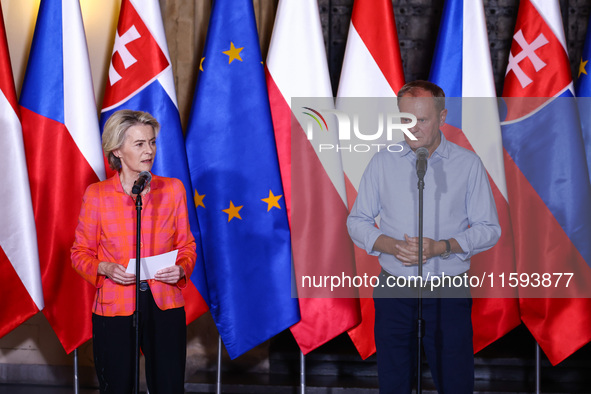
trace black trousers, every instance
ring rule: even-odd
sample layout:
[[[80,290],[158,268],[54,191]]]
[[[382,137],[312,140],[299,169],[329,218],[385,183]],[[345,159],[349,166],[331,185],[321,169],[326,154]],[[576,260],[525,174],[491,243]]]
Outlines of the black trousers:
[[[153,298],[151,292],[148,290],[140,292],[140,346],[146,362],[146,379],[150,394],[169,394],[184,393],[184,380],[186,356],[186,325],[184,307],[160,311]],[[135,381],[135,328],[133,324],[133,316],[106,317],[93,314],[93,346],[95,366],[100,387],[101,394],[128,394],[133,393]]]

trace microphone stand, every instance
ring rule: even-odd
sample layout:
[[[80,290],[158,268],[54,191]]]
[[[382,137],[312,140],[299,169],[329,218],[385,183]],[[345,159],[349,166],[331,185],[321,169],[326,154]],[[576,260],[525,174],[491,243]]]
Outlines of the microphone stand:
[[[140,303],[139,305],[140,289],[140,275],[141,269],[140,265],[141,249],[141,219],[142,201],[141,192],[138,194],[135,202],[137,214],[136,247],[136,301],[134,317],[136,354],[135,355],[135,393],[140,394],[140,351],[139,328],[139,311]]]
[[[421,377],[422,355],[421,349],[422,339],[424,335],[424,321],[422,317],[422,294],[423,258],[423,200],[424,178],[424,174],[419,175],[418,186],[418,217],[419,221],[418,226],[418,237],[419,247],[418,256],[419,260],[418,265],[418,275],[421,279],[418,288],[418,292],[417,296],[418,300],[417,337],[417,394],[421,394],[422,391],[421,386]]]

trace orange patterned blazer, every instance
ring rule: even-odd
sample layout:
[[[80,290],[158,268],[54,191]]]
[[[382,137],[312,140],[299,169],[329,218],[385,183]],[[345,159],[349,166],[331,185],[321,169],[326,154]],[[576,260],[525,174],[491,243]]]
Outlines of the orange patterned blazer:
[[[93,309],[93,313],[104,316],[130,316],[135,310],[135,285],[124,286],[116,284],[107,277],[97,274],[99,262],[113,262],[126,267],[131,259],[136,257],[136,212],[134,200],[123,191],[118,174],[107,180],[90,185],[85,193],[71,253],[73,267],[83,278],[97,288]],[[182,266],[186,275],[175,286],[154,280],[148,280],[156,305],[162,310],[184,306],[184,301],[181,288],[186,287],[186,281],[190,276],[196,261],[195,241],[191,232],[188,218],[185,189],[181,181],[154,175],[150,184],[150,190],[143,198],[141,246],[141,257],[153,256],[178,249],[176,264]]]

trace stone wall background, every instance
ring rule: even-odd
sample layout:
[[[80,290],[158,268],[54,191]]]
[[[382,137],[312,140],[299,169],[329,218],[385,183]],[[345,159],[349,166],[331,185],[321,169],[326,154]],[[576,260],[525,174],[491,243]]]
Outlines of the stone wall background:
[[[183,124],[187,122],[194,88],[197,76],[195,71],[203,49],[211,0],[160,0],[165,20],[165,27],[177,82],[177,91]],[[392,0],[401,50],[406,81],[428,78],[429,71],[443,7],[444,0]],[[519,0],[484,0],[493,69],[498,96],[502,94],[502,87],[518,9]],[[353,4],[353,0],[318,0],[333,89],[336,94],[346,42]],[[559,0],[560,3],[572,72],[576,78],[591,9],[591,0]],[[266,56],[278,0],[254,0],[263,55]]]
[[[430,66],[440,21],[444,0],[392,0],[394,9],[406,81],[428,78]],[[484,4],[493,70],[498,96],[502,95],[502,87],[517,16],[519,0],[484,0]],[[353,0],[320,0],[321,10],[328,52],[333,88],[336,92],[351,13]],[[572,73],[575,78],[578,73],[578,65],[583,48],[591,7],[591,2],[587,0],[560,0],[560,4]]]

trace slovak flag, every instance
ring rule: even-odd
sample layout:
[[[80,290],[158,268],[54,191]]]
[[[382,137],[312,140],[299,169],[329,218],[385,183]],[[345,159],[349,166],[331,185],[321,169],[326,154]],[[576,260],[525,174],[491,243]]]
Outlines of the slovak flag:
[[[23,133],[32,200],[37,232],[40,265],[45,304],[43,311],[65,350],[69,353],[91,337],[91,308],[96,289],[80,277],[71,266],[70,249],[73,243],[84,192],[88,185],[105,179],[104,165],[86,39],[78,0],[42,0],[40,6],[20,99]]]
[[[481,0],[446,0],[430,75],[430,80],[441,87],[447,96],[446,105],[448,109],[447,121],[442,130],[448,140],[478,154],[487,169],[502,231],[500,239],[492,249],[474,256],[471,260],[470,276],[481,277],[488,274],[508,276],[515,271],[514,247],[506,183],[500,125],[483,4]],[[474,300],[472,314],[474,351],[477,352],[501,337],[521,323],[516,289],[492,286],[473,288]]]
[[[378,104],[395,106],[396,93],[404,84],[404,76],[393,9],[391,0],[355,0],[353,8],[336,102],[337,109],[343,110],[350,106],[354,110],[357,103],[355,98],[364,98],[364,100],[375,100]],[[360,355],[364,360],[376,352],[374,333],[375,312],[372,294],[373,288],[362,286],[359,290],[361,315],[361,323],[348,331],[349,335]],[[348,208],[351,209],[357,196],[357,192],[363,172],[375,151],[364,153],[341,150],[345,179]],[[371,256],[359,247],[354,246],[355,260],[357,275],[377,276],[381,269],[377,256]],[[352,137],[351,144],[367,142],[356,140]],[[390,142],[397,142],[402,139],[401,134],[398,139]],[[390,97],[392,101],[382,100]]]
[[[547,286],[526,286],[524,280],[519,287],[521,317],[551,362],[557,364],[591,340],[591,300],[587,294],[591,280],[591,190],[577,108],[573,98],[573,86],[558,0],[521,0],[504,85],[506,107],[501,116],[503,145],[508,155],[505,163],[508,192],[514,233],[517,270],[524,279],[543,278]],[[571,273],[571,280],[567,286],[565,275]]]
[[[159,2],[155,0],[122,0],[121,8],[101,113],[101,133],[107,119],[115,112],[122,109],[127,109],[147,112],[156,118],[161,125],[161,130],[156,142],[157,150],[152,171],[158,175],[180,179],[184,184],[187,194],[188,211],[191,229],[196,239],[198,259],[203,257],[200,245],[200,236],[183,135],[178,108],[171,63],[166,42]],[[198,263],[187,285],[183,290],[188,324],[207,311],[207,305],[201,295],[207,295],[203,273]]]
[[[20,113],[16,96],[2,12],[0,6],[0,130],[0,172],[3,178],[3,185],[0,193],[0,265],[0,338],[42,309],[44,305],[40,272],[36,232],[25,155],[21,125],[19,117]]]
[[[285,194],[290,217],[293,257],[301,320],[290,328],[302,352],[306,354],[359,323],[359,305],[354,293],[337,295],[324,291],[310,293],[303,285],[304,276],[336,274],[335,270],[350,276],[354,275],[354,260],[352,244],[346,229],[347,207],[345,185],[340,155],[335,149],[320,153],[317,148],[321,142],[334,145],[337,141],[336,129],[328,130],[332,125],[328,116],[324,117],[318,110],[334,108],[334,104],[317,1],[313,0],[280,0],[278,7],[267,62],[266,76],[274,131]],[[306,138],[306,125],[314,116],[328,126],[326,130],[317,129],[312,141]],[[297,106],[295,98],[313,98],[314,105],[304,100]],[[300,121],[299,116],[306,118]]]

